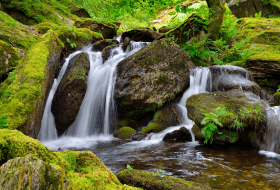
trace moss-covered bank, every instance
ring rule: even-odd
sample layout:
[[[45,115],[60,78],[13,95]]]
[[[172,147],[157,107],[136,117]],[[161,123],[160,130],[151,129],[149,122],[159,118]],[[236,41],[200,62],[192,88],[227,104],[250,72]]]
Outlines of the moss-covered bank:
[[[123,170],[118,173],[117,176],[120,181],[125,184],[141,187],[147,190],[186,190],[203,189],[205,190],[212,189],[206,185],[196,183],[191,181],[187,181],[182,179],[170,176],[166,176],[166,175],[162,176],[159,174],[152,173],[147,171],[142,171],[133,169],[132,171],[128,172],[127,170]]]

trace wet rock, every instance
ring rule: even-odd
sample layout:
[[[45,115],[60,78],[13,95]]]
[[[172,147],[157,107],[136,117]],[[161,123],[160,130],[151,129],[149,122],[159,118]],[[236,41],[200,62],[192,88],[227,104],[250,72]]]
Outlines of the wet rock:
[[[204,140],[204,136],[202,134],[202,130],[204,126],[200,126],[202,121],[205,117],[204,113],[215,113],[219,122],[221,122],[223,127],[218,126],[218,130],[222,133],[220,134],[216,133],[214,136],[214,141],[226,142],[233,143],[240,141],[251,145],[257,148],[261,147],[261,144],[264,133],[263,133],[265,126],[266,112],[265,114],[266,104],[263,102],[255,103],[248,99],[244,93],[237,90],[233,90],[226,92],[217,92],[205,93],[192,96],[188,98],[186,103],[186,107],[188,111],[188,117],[195,122],[195,126],[192,130],[194,133],[196,139]],[[218,111],[222,108],[222,109],[226,111]]]
[[[274,98],[275,102],[273,103],[277,106],[280,106],[280,91],[279,91],[274,94]]]
[[[187,53],[177,45],[166,39],[155,41],[152,45],[145,48],[133,55],[120,62],[117,69],[118,74],[115,85],[115,92],[114,97],[116,101],[117,105],[119,119],[125,119],[129,118],[138,121],[143,120],[145,115],[153,113],[157,108],[159,109],[167,102],[171,101],[177,94],[186,89],[189,85],[189,69],[194,67],[190,57]]]
[[[194,189],[192,190],[198,189],[196,190],[202,189],[207,190],[211,189],[211,188],[205,185],[193,182],[187,181],[186,180],[170,176],[157,174],[150,172],[133,169],[131,172],[127,172],[127,170],[123,170],[118,173],[117,176],[120,182],[124,184],[126,184],[137,187],[142,187],[147,190],[164,190],[162,189],[169,190],[185,190]]]
[[[143,30],[139,32],[134,35],[133,36],[131,39],[133,41],[139,42],[137,41],[146,42],[152,42],[160,36],[160,34],[154,31],[148,30]]]
[[[90,64],[88,54],[84,53],[80,53],[71,59],[69,63],[66,71],[62,79],[54,96],[51,110],[54,116],[57,130],[58,134],[59,135],[63,134],[71,125],[75,120],[87,89],[87,75],[90,68]]]
[[[276,17],[280,15],[280,4],[275,0],[270,1],[268,0],[232,0],[227,4],[230,9],[237,18],[241,18],[253,16],[257,13],[260,13],[261,11],[261,16],[266,17],[272,16]]]
[[[0,168],[0,183],[2,189],[29,189],[30,186],[33,190],[50,189],[59,189],[63,185],[65,190],[69,189],[70,185],[68,179],[65,177],[62,177],[63,175],[60,170],[53,166],[39,159],[32,155],[28,155],[24,157],[18,157],[10,160],[4,164]],[[31,179],[31,185],[29,182]],[[62,179],[63,178],[63,182]]]
[[[160,39],[168,37],[173,37],[178,40],[178,43],[183,43],[188,41],[193,37],[199,37],[202,31],[206,32],[205,27],[206,29],[206,25],[201,22],[198,22],[198,20],[204,20],[198,16],[197,16],[194,14],[193,14],[189,17],[177,27],[170,31],[166,33],[161,35],[158,39]]]
[[[127,47],[130,43],[131,39],[129,37],[125,37],[123,43],[122,47],[125,52],[127,48]]]
[[[165,33],[170,31],[174,29],[175,28],[170,28],[166,26],[164,26],[159,29],[159,33]]]
[[[221,92],[228,91],[235,89],[240,90],[246,92],[252,92],[260,96],[262,95],[262,91],[259,85],[254,82],[253,83],[253,78],[250,72],[243,68],[235,66],[225,65],[221,66],[217,65],[210,67],[211,74],[212,78],[212,91],[223,91]]]
[[[122,41],[125,41],[123,40],[127,37],[131,39],[133,36],[141,31],[140,29],[134,29],[132,30],[123,32],[121,36]]]
[[[182,127],[178,130],[176,130],[170,133],[168,133],[164,136],[163,141],[178,141],[176,142],[181,141],[192,141],[192,138],[189,130],[184,127]]]
[[[114,45],[105,47],[102,51],[102,55],[103,61],[104,62],[110,57],[112,49],[117,48],[115,47],[119,47],[119,43],[118,45]],[[113,55],[116,55],[117,53],[118,52],[113,52]]]
[[[10,71],[16,66],[17,66],[19,59],[20,59],[17,53],[17,52],[16,48],[15,48],[9,44],[1,40],[0,41],[0,77],[0,82],[3,75],[6,74]]]
[[[104,39],[106,40],[101,40],[94,43],[92,49],[94,51],[102,51],[105,47],[110,46],[114,46],[120,43],[116,40],[112,39]]]
[[[143,135],[139,134],[134,134],[136,135],[133,135],[131,139],[134,141],[140,141],[144,139],[145,137]]]
[[[89,19],[84,18],[86,19],[82,19],[75,22],[74,26],[75,26],[78,28],[87,28],[95,32],[97,32],[101,33],[105,40],[106,39],[110,39],[114,38],[117,34],[117,29],[118,27],[113,23],[105,23],[99,22],[95,20],[91,19],[87,18]]]

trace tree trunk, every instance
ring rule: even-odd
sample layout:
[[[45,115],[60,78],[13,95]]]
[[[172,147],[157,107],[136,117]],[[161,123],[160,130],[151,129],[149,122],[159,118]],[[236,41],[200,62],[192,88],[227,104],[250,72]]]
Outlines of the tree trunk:
[[[219,32],[221,28],[223,21],[223,17],[225,10],[224,3],[220,3],[222,2],[219,0],[206,0],[207,4],[209,8],[210,16],[210,22],[208,26],[208,39],[213,40],[215,40],[219,38]]]

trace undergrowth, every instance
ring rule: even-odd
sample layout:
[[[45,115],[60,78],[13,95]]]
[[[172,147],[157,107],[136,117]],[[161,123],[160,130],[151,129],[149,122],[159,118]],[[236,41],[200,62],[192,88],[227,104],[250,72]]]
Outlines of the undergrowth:
[[[233,116],[233,121],[229,127],[228,125],[229,128],[234,130],[237,131],[243,131],[245,126],[252,125],[256,128],[264,119],[263,111],[262,107],[260,103],[255,104],[257,105],[251,104],[251,106],[249,107],[242,107],[240,108],[238,113],[233,113],[233,111],[228,109],[227,108],[222,106],[214,109],[212,112],[204,112],[205,118],[201,121],[201,125],[204,126],[202,130],[202,133],[205,138],[205,139],[204,143],[208,143],[209,140],[211,145],[215,134],[220,134],[219,130],[218,132],[218,127],[224,127],[223,124],[226,121],[231,121]]]
[[[146,27],[150,24],[149,20],[155,17],[161,10],[171,6],[179,4],[185,0],[125,0],[97,0],[93,1],[89,0],[72,0],[77,4],[83,7],[90,13],[91,17],[97,20],[102,21],[108,21],[117,20],[122,22],[122,29],[127,29],[141,27]]]

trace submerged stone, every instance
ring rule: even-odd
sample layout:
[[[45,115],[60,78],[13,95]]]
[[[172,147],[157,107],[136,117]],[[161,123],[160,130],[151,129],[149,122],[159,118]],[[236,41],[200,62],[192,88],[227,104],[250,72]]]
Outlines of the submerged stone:
[[[63,134],[71,125],[75,120],[80,108],[82,102],[84,98],[87,88],[87,76],[90,69],[90,63],[89,59],[88,54],[84,53],[80,53],[74,57],[70,60],[66,71],[58,87],[53,99],[52,104],[51,110],[54,116],[56,125],[57,132],[59,136]]]

